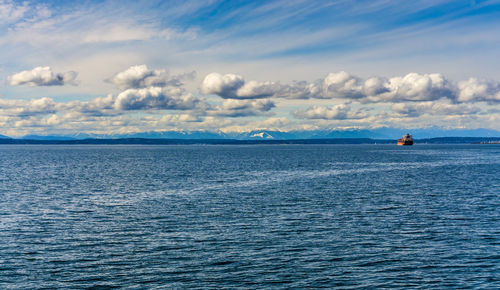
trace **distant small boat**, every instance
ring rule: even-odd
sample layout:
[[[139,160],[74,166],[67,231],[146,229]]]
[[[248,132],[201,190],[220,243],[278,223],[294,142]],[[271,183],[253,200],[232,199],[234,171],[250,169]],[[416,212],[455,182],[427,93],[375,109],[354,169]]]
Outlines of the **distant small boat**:
[[[413,139],[411,135],[410,134],[406,134],[401,138],[397,140],[397,145],[405,146],[406,145],[413,145]]]

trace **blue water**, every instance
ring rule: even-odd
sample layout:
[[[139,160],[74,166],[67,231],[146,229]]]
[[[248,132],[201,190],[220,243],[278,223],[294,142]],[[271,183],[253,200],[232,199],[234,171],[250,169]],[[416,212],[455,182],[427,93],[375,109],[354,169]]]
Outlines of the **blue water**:
[[[420,145],[409,147],[380,145],[132,146],[20,146],[0,145],[0,288],[74,288],[97,287],[166,288],[267,288],[326,287],[340,288],[379,287],[466,288],[471,287],[500,288],[500,145]]]

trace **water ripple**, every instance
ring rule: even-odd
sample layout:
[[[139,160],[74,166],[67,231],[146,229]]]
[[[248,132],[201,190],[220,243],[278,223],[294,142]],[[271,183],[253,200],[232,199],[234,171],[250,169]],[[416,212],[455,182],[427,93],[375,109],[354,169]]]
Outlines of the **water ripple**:
[[[0,289],[67,288],[383,288],[500,288],[500,201],[499,196],[500,146],[457,145],[399,147],[393,146],[298,145],[294,146],[0,146],[0,195]]]

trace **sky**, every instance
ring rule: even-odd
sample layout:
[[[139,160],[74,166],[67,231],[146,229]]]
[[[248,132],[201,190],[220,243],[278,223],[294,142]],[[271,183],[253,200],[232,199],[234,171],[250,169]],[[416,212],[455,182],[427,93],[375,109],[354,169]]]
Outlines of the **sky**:
[[[169,130],[240,132],[255,130],[371,129],[379,127],[465,129],[487,128],[500,131],[500,1],[391,1],[383,0],[361,1],[214,1],[24,1],[0,0],[0,90],[0,134],[10,136],[37,135],[67,135],[83,133],[112,134]]]

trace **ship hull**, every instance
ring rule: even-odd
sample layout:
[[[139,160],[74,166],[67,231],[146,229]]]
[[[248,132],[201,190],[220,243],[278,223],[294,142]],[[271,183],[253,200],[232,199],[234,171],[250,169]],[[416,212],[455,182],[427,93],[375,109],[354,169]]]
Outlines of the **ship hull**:
[[[397,145],[404,146],[409,146],[413,145],[413,141],[399,141],[398,139]]]

